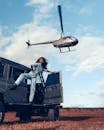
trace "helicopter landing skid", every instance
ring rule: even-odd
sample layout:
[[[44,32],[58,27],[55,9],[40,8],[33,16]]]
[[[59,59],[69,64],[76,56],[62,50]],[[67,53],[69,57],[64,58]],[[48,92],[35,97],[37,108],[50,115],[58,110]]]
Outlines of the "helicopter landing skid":
[[[60,53],[64,53],[69,52],[71,51],[69,46],[68,48],[67,46],[68,50],[64,51],[63,52],[61,48],[59,48],[60,52]]]

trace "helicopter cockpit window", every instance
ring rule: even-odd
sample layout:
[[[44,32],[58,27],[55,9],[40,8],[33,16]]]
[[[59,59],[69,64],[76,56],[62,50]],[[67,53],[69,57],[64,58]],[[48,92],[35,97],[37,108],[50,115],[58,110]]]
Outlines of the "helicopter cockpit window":
[[[10,67],[9,78],[11,78],[15,80],[17,79],[20,74],[24,72],[25,71],[14,67]]]
[[[4,66],[0,61],[0,77],[3,77],[4,67]]]

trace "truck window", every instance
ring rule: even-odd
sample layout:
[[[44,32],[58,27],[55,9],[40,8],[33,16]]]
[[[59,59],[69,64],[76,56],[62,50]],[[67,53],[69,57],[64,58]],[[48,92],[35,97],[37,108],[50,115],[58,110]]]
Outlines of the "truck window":
[[[20,74],[24,72],[24,70],[18,69],[20,68],[10,67],[9,76],[9,78],[13,78],[12,79],[16,80]]]
[[[16,80],[20,74],[24,72],[25,71],[17,68],[13,68],[13,79]]]
[[[12,78],[13,71],[13,67],[11,66],[10,65],[9,74],[9,78]]]
[[[0,61],[0,77],[3,77],[4,67],[4,66]]]

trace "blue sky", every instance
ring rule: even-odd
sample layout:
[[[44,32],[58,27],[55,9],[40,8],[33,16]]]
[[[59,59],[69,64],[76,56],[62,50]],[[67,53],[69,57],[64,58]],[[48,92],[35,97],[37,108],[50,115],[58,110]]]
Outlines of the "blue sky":
[[[10,59],[28,66],[41,55],[47,57],[49,64],[49,68],[54,71],[58,70],[62,71],[63,86],[64,94],[64,101],[63,105],[71,107],[104,107],[104,30],[104,20],[103,16],[104,8],[103,10],[104,0],[94,0],[96,1],[90,0],[85,1],[81,0],[24,0],[20,1],[14,0],[2,0],[0,3],[0,56]],[[29,39],[33,42],[38,42],[56,39],[60,37],[60,28],[59,19],[57,11],[57,7],[58,3],[62,5],[64,29],[65,35],[74,35],[79,39],[79,43],[76,47],[70,48],[75,51],[67,53],[60,54],[58,49],[54,48],[52,45],[46,46],[40,46],[27,49],[25,45],[25,41]]]

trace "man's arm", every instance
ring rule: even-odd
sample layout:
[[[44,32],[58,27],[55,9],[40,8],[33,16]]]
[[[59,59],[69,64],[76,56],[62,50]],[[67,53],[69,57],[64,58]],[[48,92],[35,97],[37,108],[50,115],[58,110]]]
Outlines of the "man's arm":
[[[56,73],[54,72],[53,72],[47,69],[44,69],[45,72],[52,73]]]
[[[35,71],[37,66],[40,66],[40,63],[37,63],[30,65],[31,66],[31,70]]]

